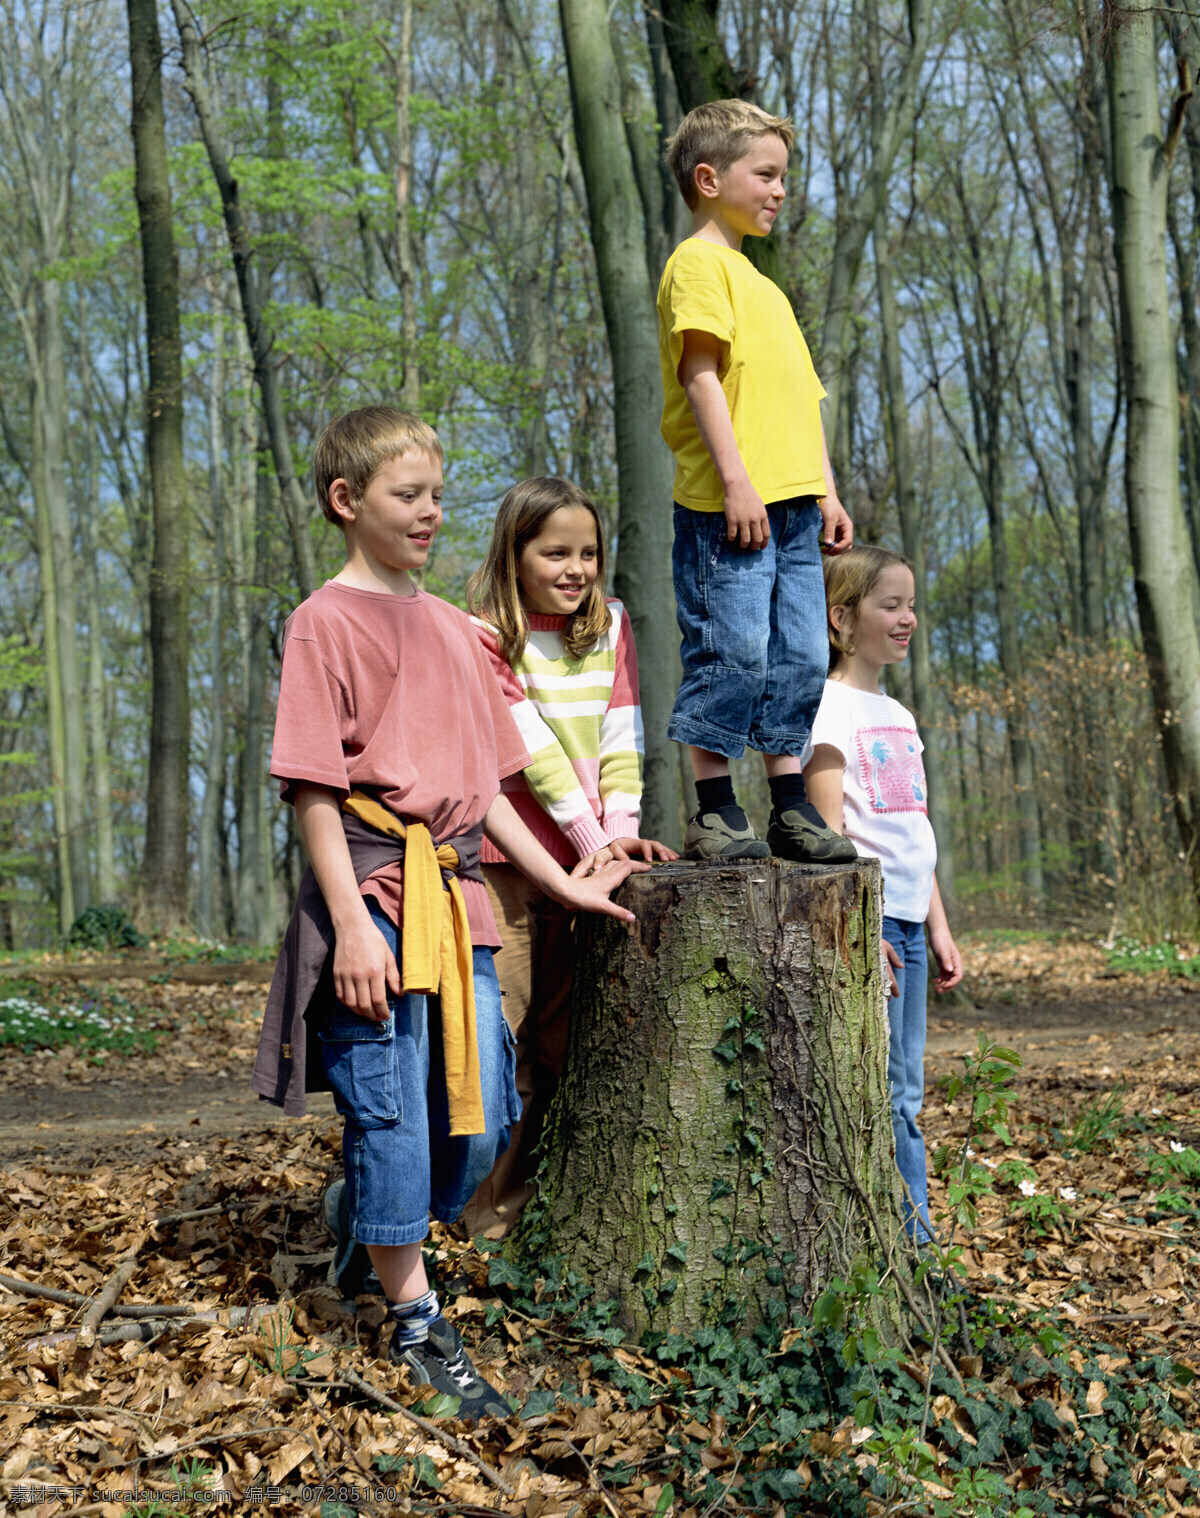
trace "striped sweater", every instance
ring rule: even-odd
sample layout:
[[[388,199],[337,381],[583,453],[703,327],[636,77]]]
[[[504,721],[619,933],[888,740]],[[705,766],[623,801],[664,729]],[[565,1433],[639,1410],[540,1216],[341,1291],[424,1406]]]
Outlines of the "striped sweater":
[[[644,742],[635,647],[627,615],[620,601],[609,600],[613,625],[580,659],[567,656],[562,635],[566,617],[529,614],[530,634],[524,653],[511,667],[500,651],[494,629],[478,618],[471,619],[504,691],[531,762],[525,770],[502,781],[502,789],[539,842],[566,868],[615,838],[639,836]],[[484,838],[481,857],[484,863],[505,863],[504,856]]]

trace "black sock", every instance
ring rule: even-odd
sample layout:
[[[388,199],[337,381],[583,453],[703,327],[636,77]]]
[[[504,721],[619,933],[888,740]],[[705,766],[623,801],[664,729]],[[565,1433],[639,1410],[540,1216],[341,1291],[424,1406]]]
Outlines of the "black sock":
[[[737,806],[731,778],[727,773],[726,775],[696,781],[696,787],[699,811],[703,813],[717,812],[724,808]]]
[[[778,814],[789,810],[795,810],[807,800],[806,791],[802,773],[790,773],[768,777],[773,810]]]

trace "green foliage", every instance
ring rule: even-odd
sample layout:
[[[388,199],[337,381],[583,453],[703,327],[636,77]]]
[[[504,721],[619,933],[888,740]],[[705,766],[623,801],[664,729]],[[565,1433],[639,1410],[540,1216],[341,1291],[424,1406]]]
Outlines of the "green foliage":
[[[0,1046],[15,1046],[27,1054],[39,1050],[54,1050],[70,1045],[99,1064],[109,1051],[125,1054],[152,1051],[163,1034],[148,1024],[147,1015],[122,996],[106,989],[96,991],[81,986],[82,1000],[65,1002],[59,989],[23,982],[12,982],[8,993],[0,1001]]]
[[[1177,1141],[1171,1141],[1170,1149],[1166,1153],[1154,1154],[1149,1160],[1148,1173],[1150,1182],[1158,1188],[1155,1198],[1155,1207],[1162,1212],[1187,1213],[1200,1209],[1200,1152]]]
[[[1164,971],[1170,975],[1193,980],[1200,979],[1200,955],[1185,955],[1175,943],[1167,939],[1146,943],[1127,937],[1118,937],[1107,955],[1110,968],[1130,973],[1147,974]]]
[[[1110,1147],[1120,1136],[1125,1126],[1124,1098],[1126,1089],[1124,1084],[1120,1084],[1109,1093],[1089,1098],[1083,1105],[1070,1129],[1061,1136],[1064,1149],[1082,1154],[1091,1153],[1102,1145]]]
[[[405,1453],[397,1456],[377,1455],[374,1461],[374,1469],[385,1475],[395,1474],[408,1479],[414,1486],[421,1485],[435,1491],[440,1489],[442,1484],[433,1460],[424,1453],[414,1455]]]
[[[161,1497],[144,1504],[129,1506],[129,1518],[177,1518],[181,1508],[197,1502],[203,1505],[213,1500],[207,1495],[215,1490],[219,1477],[217,1469],[198,1458],[193,1457],[169,1468],[169,1477],[175,1487],[164,1492]]]
[[[127,912],[116,904],[98,904],[87,907],[73,922],[67,936],[67,943],[72,947],[101,951],[144,947],[147,941],[139,932]]]

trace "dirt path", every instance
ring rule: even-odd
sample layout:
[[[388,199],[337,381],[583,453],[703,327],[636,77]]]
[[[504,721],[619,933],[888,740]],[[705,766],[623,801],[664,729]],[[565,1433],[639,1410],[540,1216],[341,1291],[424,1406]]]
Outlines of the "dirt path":
[[[138,1160],[180,1137],[199,1144],[214,1138],[279,1130],[282,1144],[293,1124],[249,1090],[249,1077],[269,966],[261,964],[167,967],[156,961],[38,967],[34,977],[115,986],[131,999],[158,1004],[174,1025],[152,1055],[113,1058],[99,1070],[68,1054],[28,1056],[0,1049],[0,1164],[35,1161],[65,1167]],[[979,974],[968,984],[977,1001],[960,996],[953,1005],[931,999],[927,1067],[931,1085],[974,1049],[981,1031],[1019,1050],[1025,1063],[1019,1080],[1089,1092],[1124,1082],[1134,1099],[1141,1084],[1182,1094],[1200,1089],[1200,986],[1107,975],[1100,953],[1002,950],[983,955]],[[311,1098],[310,1110],[319,1121],[337,1122],[328,1095]]]

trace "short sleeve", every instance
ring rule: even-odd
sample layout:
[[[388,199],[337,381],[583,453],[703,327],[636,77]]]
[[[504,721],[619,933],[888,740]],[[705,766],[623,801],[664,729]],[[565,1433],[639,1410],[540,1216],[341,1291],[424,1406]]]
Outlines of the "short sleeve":
[[[847,762],[853,752],[855,724],[852,708],[841,698],[840,693],[827,682],[811,732],[807,758],[819,746],[824,745],[835,748]]]
[[[735,331],[734,309],[727,286],[707,260],[691,255],[685,244],[677,256],[664,292],[664,324],[673,370],[677,376],[682,358],[684,335],[687,331],[700,331],[716,336],[722,348],[720,368],[723,372],[728,359],[728,349]]]
[[[270,773],[281,782],[282,799],[293,803],[296,783],[305,782],[329,788],[342,796],[349,795],[350,787],[342,740],[342,708],[345,702],[338,681],[328,672],[316,640],[294,633],[285,638]]]

